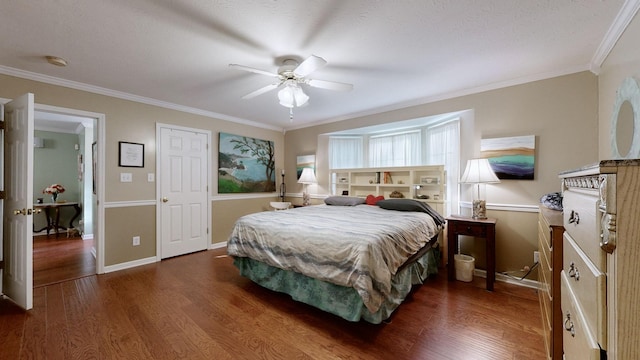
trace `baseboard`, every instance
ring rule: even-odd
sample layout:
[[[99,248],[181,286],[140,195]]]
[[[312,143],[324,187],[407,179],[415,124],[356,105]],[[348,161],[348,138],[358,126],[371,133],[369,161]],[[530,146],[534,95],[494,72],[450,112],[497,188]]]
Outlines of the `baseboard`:
[[[155,263],[157,260],[155,256],[150,257],[123,263],[107,266],[106,265],[103,272],[108,273],[126,269],[144,265]]]
[[[541,289],[541,285],[538,281],[527,279],[515,279],[500,273],[496,273],[496,281],[498,281],[520,286],[536,289]],[[486,278],[486,270],[474,269],[474,275],[479,277]]]
[[[222,248],[226,247],[227,243],[228,242],[220,242],[216,243],[210,244],[208,249],[210,250]]]
[[[150,257],[146,258],[118,264],[107,266],[106,265],[104,269],[104,273],[108,273],[126,269],[135,267],[149,264],[157,262],[157,257],[153,256],[155,257]],[[226,242],[219,242],[221,243],[210,244],[208,250],[223,248],[226,247]],[[95,248],[92,248],[92,252],[95,258]]]

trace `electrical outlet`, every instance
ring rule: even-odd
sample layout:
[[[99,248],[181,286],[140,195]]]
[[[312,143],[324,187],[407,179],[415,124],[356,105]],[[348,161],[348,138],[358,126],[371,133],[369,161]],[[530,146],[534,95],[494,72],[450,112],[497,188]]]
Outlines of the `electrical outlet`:
[[[540,255],[539,251],[534,251],[534,257],[533,255],[534,263],[539,263],[540,261]]]
[[[139,246],[140,244],[140,236],[134,236],[132,240],[133,247],[134,246]]]
[[[132,182],[132,173],[120,173],[120,182]]]

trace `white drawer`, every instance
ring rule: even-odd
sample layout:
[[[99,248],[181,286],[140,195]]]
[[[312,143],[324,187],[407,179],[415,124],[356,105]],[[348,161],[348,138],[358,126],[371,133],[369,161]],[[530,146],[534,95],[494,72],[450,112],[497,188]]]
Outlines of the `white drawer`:
[[[584,313],[577,302],[575,295],[571,289],[567,275],[562,270],[561,275],[561,285],[562,283],[561,293],[562,300],[561,304],[563,319],[563,347],[565,360],[575,360],[600,359],[601,350],[595,338],[589,331],[585,323]]]
[[[565,232],[564,237],[563,268],[563,272],[567,275],[568,284],[584,312],[584,317],[587,325],[597,341],[601,344],[606,344],[606,275],[593,265],[569,234]]]
[[[590,194],[573,191],[565,191],[563,194],[563,214],[565,231],[569,233],[595,265],[602,271],[606,271],[606,253],[600,249],[600,215],[597,205],[597,193]]]
[[[539,279],[544,290],[548,292],[550,297],[553,287],[552,268],[546,251],[540,251],[539,275]],[[540,243],[539,246],[543,246]]]
[[[545,246],[541,246],[540,251],[544,251],[542,250],[549,251],[551,248],[550,231],[549,224],[545,221],[541,214],[539,217],[538,226],[538,236],[541,241],[544,245]]]

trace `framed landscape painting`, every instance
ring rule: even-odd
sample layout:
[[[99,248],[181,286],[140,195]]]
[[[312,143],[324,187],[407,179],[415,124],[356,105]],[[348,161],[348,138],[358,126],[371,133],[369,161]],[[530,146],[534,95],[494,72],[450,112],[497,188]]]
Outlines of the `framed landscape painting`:
[[[488,159],[493,170],[499,179],[530,180],[534,180],[535,156],[535,135],[528,136],[508,137],[499,138],[485,139],[481,139],[481,156]]]
[[[302,173],[303,169],[307,167],[313,169],[315,174],[315,155],[304,155],[300,156],[297,156],[296,166],[297,178],[298,179],[299,179]]]
[[[219,136],[218,181],[218,193],[275,192],[275,179],[274,142],[243,136],[229,134],[220,132]]]

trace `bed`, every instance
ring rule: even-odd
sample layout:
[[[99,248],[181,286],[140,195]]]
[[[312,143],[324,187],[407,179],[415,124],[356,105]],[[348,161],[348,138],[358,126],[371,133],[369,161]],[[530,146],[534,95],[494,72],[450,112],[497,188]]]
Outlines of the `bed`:
[[[268,289],[289,294],[292,298],[351,321],[363,320],[376,324],[388,319],[409,293],[413,285],[421,284],[428,276],[437,273],[439,258],[438,236],[444,224],[444,219],[426,204],[415,200],[403,199],[383,200],[374,205],[344,203],[346,198],[342,197],[340,202],[278,211],[259,212],[241,217],[236,223],[227,244],[227,251],[242,275]]]

